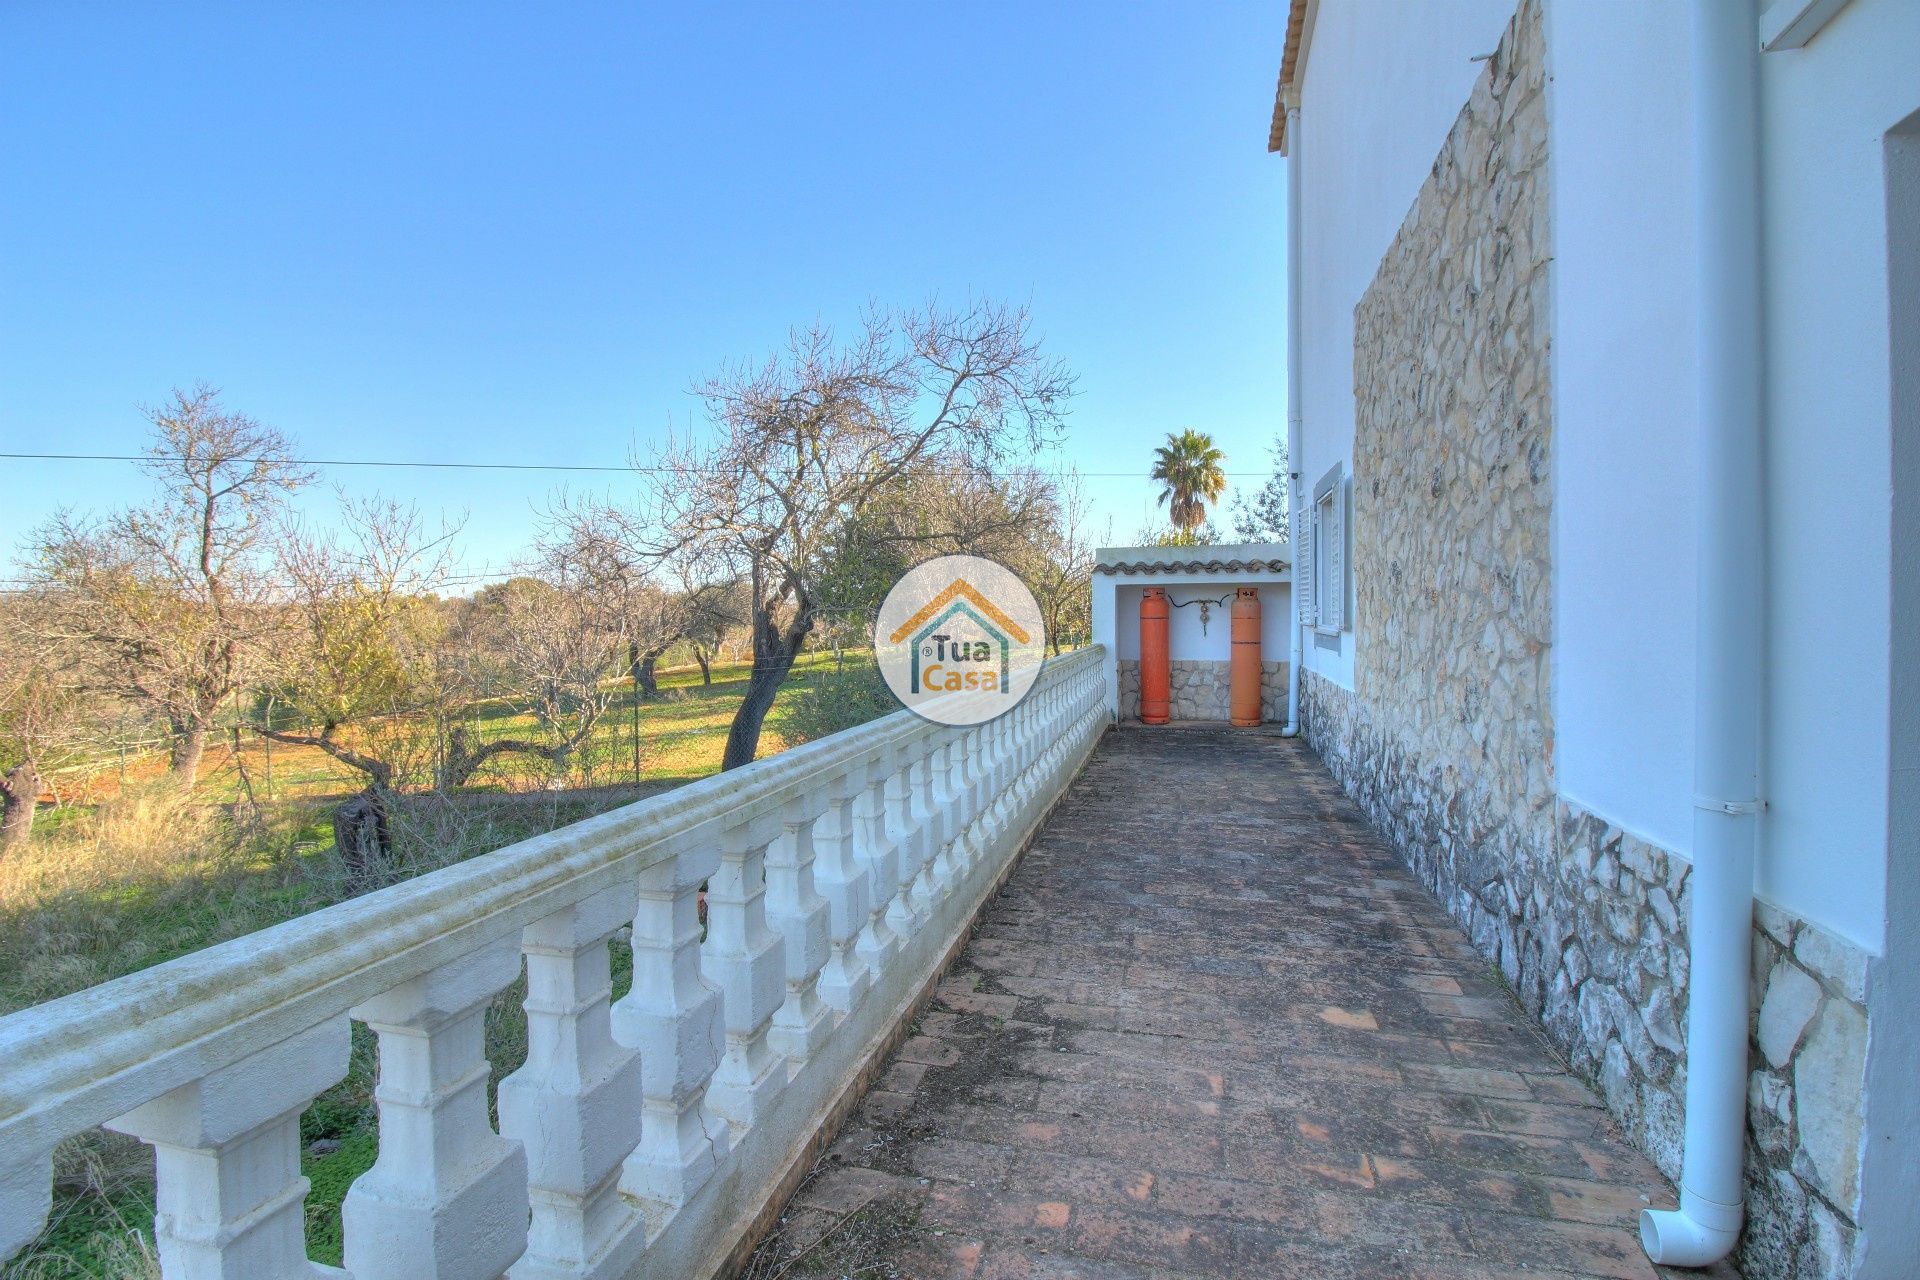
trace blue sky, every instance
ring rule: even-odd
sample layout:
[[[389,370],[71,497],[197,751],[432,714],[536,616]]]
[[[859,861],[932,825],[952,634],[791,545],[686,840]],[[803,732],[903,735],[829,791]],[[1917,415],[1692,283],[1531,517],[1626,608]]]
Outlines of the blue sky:
[[[1147,518],[1150,449],[1169,431],[1192,425],[1216,435],[1234,472],[1262,473],[1284,417],[1284,163],[1263,149],[1282,36],[1280,3],[658,4],[58,4],[12,2],[0,24],[0,451],[131,453],[145,438],[138,406],[201,378],[224,389],[226,403],[282,428],[308,457],[614,464],[696,410],[689,384],[728,362],[767,353],[795,323],[851,321],[863,306],[981,295],[1026,302],[1045,341],[1082,379],[1064,448],[1050,464],[1129,476],[1087,481],[1099,524],[1127,542]],[[328,481],[412,499],[428,512],[466,513],[466,568],[479,573],[511,563],[561,474],[336,470]],[[141,498],[145,481],[127,464],[0,461],[0,547],[8,551],[60,506],[101,510]]]

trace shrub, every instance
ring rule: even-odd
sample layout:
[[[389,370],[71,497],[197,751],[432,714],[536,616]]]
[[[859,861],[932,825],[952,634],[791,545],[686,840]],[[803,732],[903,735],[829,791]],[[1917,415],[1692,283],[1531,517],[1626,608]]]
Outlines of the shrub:
[[[807,673],[805,689],[790,689],[791,703],[780,727],[782,735],[789,743],[808,742],[867,722],[900,709],[900,705],[872,661],[855,659],[836,667],[821,666]]]

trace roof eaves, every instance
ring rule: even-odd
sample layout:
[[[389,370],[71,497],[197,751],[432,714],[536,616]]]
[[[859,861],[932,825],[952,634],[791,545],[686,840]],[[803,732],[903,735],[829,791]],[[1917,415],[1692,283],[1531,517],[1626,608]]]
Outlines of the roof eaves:
[[[1094,573],[1110,575],[1141,575],[1193,573],[1280,573],[1290,568],[1290,561],[1274,558],[1270,559],[1235,559],[1126,561],[1095,564]]]
[[[1287,147],[1287,108],[1294,89],[1309,0],[1290,0],[1281,67],[1269,129],[1268,148],[1269,153],[1285,154]]]

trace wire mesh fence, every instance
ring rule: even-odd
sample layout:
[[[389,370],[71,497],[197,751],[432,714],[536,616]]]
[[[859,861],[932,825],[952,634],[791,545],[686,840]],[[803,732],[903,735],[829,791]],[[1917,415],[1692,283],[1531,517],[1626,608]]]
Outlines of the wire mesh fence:
[[[707,681],[696,665],[659,671],[657,692],[645,693],[629,678],[608,681],[605,701],[585,738],[553,760],[531,751],[494,755],[466,782],[469,789],[514,793],[589,789],[695,778],[719,770],[727,731],[745,686],[750,664],[714,662]],[[266,802],[347,794],[366,786],[367,776],[318,747],[273,739],[250,722],[234,721],[210,733],[193,792],[207,803]],[[508,738],[545,745],[559,736],[514,699],[498,697],[478,700],[449,715],[423,712],[350,726],[338,732],[338,740],[357,749],[379,749],[396,762],[402,786],[427,785],[444,762],[448,735],[460,728],[472,750]],[[171,738],[149,731],[108,738],[43,772],[43,803],[63,807],[95,805],[168,774]],[[789,745],[784,724],[792,705],[835,671],[867,661],[857,650],[803,654],[764,729],[761,752],[767,754]],[[274,726],[298,737],[318,736],[319,726],[281,719]]]

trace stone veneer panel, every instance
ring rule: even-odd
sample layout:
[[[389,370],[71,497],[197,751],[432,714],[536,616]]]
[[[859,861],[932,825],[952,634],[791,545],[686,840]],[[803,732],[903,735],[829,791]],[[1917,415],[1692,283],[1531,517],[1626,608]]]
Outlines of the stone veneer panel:
[[[1230,718],[1230,662],[1222,660],[1174,660],[1170,661],[1170,718],[1175,720],[1224,721]],[[1284,722],[1287,718],[1288,664],[1283,661],[1262,661],[1262,716],[1268,722]],[[1139,665],[1137,660],[1119,659],[1118,664],[1118,699],[1120,720],[1139,718]]]
[[[1551,705],[1551,436],[1547,113],[1539,1],[1525,0],[1474,89],[1356,313],[1352,571],[1355,584],[1355,691],[1303,672],[1302,719],[1309,743],[1462,926],[1578,1070],[1595,1083],[1626,1130],[1669,1176],[1678,1177],[1683,1133],[1690,865],[1557,795]],[[1755,931],[1747,1227],[1737,1259],[1748,1278],[1847,1275],[1855,1241],[1865,1039],[1864,956],[1846,942],[1763,907]]]
[[[1547,130],[1538,0],[1526,0],[1484,70],[1356,312],[1352,571],[1355,589],[1355,735],[1346,755],[1405,800],[1386,825],[1426,883],[1441,893],[1533,1009],[1541,1007],[1549,957],[1521,926],[1526,906],[1507,886],[1516,870],[1535,880],[1555,847],[1551,695],[1551,401],[1549,377]]]
[[[1679,1176],[1683,1141],[1690,863],[1564,800],[1557,801],[1554,845],[1542,856],[1504,866],[1477,859],[1486,881],[1457,881],[1448,853],[1473,838],[1461,796],[1449,796],[1423,763],[1398,751],[1354,694],[1309,671],[1301,679],[1303,732],[1333,773],[1485,953],[1578,1073],[1594,1083],[1627,1133],[1671,1179]],[[1746,1229],[1735,1257],[1746,1280],[1849,1276],[1856,1245],[1866,1036],[1865,955],[1856,946],[1763,903],[1757,903],[1753,948]]]

